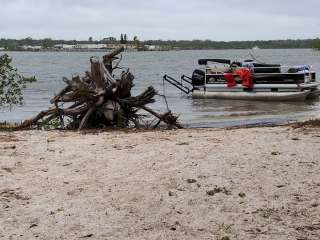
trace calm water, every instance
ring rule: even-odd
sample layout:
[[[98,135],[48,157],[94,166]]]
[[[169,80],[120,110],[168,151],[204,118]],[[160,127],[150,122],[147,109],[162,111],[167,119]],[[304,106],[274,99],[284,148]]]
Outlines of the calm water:
[[[171,109],[179,115],[182,122],[191,126],[230,126],[244,124],[268,123],[275,124],[295,120],[318,117],[320,116],[320,101],[316,101],[301,103],[276,103],[229,100],[194,100],[185,96],[175,89],[168,85],[163,89],[162,75],[167,74],[178,77],[182,74],[190,75],[197,64],[198,58],[229,58],[234,60],[248,58],[249,50],[218,50],[216,51],[188,51],[166,52],[147,52],[125,53],[121,66],[129,66],[136,77],[134,92],[136,94],[144,90],[147,86],[152,85],[161,93],[165,91]],[[88,61],[91,55],[102,56],[104,53],[48,53],[8,52],[14,61],[14,65],[25,75],[35,75],[39,81],[29,86],[25,93],[25,104],[10,111],[6,110],[0,110],[0,120],[19,121],[34,115],[50,106],[49,99],[65,85],[61,80],[64,75],[69,78],[74,74],[83,74],[89,67]],[[310,49],[298,49],[296,50],[254,50],[254,55],[267,62],[277,63],[288,65],[311,64],[320,75],[320,54]],[[160,110],[165,110],[165,103],[159,98],[154,107]]]

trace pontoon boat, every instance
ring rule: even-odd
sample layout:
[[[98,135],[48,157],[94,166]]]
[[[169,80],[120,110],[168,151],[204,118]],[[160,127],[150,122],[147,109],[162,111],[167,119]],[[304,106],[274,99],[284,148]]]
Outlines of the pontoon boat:
[[[309,65],[286,67],[276,64],[269,64],[258,62],[254,60],[245,60],[241,62],[232,62],[231,60],[219,59],[199,59],[199,65],[204,66],[203,70],[196,69],[190,77],[183,75],[180,82],[166,74],[163,79],[172,84],[188,94],[192,94],[193,98],[235,99],[240,100],[286,101],[303,101],[310,98],[314,98],[320,96],[320,91],[318,87],[320,83],[316,81],[316,74]],[[186,83],[191,85],[192,88],[186,86]]]

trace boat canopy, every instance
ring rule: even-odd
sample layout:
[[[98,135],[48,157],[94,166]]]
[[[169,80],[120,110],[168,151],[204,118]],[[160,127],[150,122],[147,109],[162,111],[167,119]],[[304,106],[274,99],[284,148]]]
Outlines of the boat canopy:
[[[212,62],[224,64],[229,64],[229,65],[231,64],[231,60],[223,59],[199,59],[198,62],[199,65],[206,65],[209,63],[207,62]]]

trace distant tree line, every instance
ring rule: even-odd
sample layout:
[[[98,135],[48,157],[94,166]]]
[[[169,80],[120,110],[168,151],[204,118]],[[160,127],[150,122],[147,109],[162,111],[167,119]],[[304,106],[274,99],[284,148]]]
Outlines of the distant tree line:
[[[316,39],[314,43],[313,44],[313,48],[320,51],[320,39]]]
[[[60,44],[67,44],[71,45],[82,44],[100,44],[105,43],[103,44],[109,43],[128,44],[132,44],[139,45],[140,41],[139,41],[137,36],[133,36],[132,40],[129,39],[127,34],[121,34],[120,38],[118,41],[116,37],[111,37],[105,38],[101,40],[95,40],[91,37],[88,38],[88,40],[79,40],[81,41],[73,40],[55,40],[50,38],[38,39],[33,39],[30,37],[25,38],[21,39],[9,39],[1,38],[0,41],[0,47],[2,47],[8,50],[17,50],[22,46],[40,46],[45,49],[51,48],[55,45]]]
[[[178,41],[172,40],[167,41],[163,40],[155,40],[139,41],[137,36],[135,36],[130,40],[127,34],[121,34],[120,39],[116,39],[115,37],[110,37],[99,40],[95,40],[91,37],[87,40],[80,41],[74,40],[54,40],[50,38],[40,39],[33,39],[29,37],[22,39],[0,39],[0,47],[3,47],[9,50],[15,50],[19,49],[19,46],[27,45],[32,46],[42,46],[42,48],[50,48],[57,44],[68,44],[72,45],[77,44],[87,44],[94,43],[96,44],[103,43],[136,44],[141,46],[146,45],[156,45],[161,47],[161,49],[168,50],[179,49],[183,50],[218,49],[249,49],[257,46],[262,49],[275,49],[306,48],[316,48],[320,49],[320,39],[286,40],[246,41],[228,41],[230,42],[223,41],[201,40],[182,40]]]
[[[156,45],[165,46],[168,48],[175,48],[188,50],[197,49],[201,50],[202,49],[250,49],[257,46],[262,49],[282,49],[305,48],[312,48],[317,40],[317,39],[292,40],[291,40],[270,40],[264,41],[260,40],[256,41],[232,41],[228,42],[222,41],[200,40],[195,40],[189,41],[185,40],[177,41],[171,41],[153,40],[145,41],[144,44],[151,45]]]

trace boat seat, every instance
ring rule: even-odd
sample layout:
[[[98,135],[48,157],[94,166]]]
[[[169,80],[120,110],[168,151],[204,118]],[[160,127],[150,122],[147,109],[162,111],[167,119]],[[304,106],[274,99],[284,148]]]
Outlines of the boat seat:
[[[222,73],[228,72],[230,68],[229,66],[222,66],[216,67],[218,66],[213,66],[211,67],[210,67],[207,69],[209,74]]]
[[[254,73],[281,73],[281,69],[280,65],[276,64],[266,64],[256,63],[252,63],[254,68]]]

